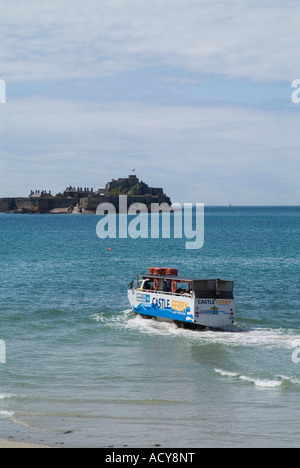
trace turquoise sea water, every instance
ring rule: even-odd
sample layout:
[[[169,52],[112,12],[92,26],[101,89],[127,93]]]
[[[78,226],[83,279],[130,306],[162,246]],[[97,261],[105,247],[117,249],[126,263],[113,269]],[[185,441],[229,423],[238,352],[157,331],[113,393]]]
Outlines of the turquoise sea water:
[[[166,447],[187,447],[300,446],[300,365],[291,361],[300,339],[300,211],[297,207],[283,208],[224,208],[205,208],[205,246],[200,250],[185,250],[185,239],[128,239],[100,240],[96,235],[97,216],[47,215],[0,215],[0,339],[6,343],[6,364],[0,364],[0,437],[12,436],[19,440],[87,447],[105,446],[152,447],[156,444]],[[208,331],[200,332],[178,329],[175,325],[143,320],[130,311],[127,299],[127,283],[150,266],[168,266],[176,268],[183,274],[235,280],[236,325],[230,332]]]

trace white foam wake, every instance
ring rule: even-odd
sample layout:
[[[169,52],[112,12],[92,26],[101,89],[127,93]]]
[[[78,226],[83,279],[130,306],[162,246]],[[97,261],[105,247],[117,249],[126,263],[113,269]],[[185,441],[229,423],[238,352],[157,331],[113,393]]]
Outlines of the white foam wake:
[[[259,377],[249,376],[241,374],[220,369],[213,369],[216,373],[224,377],[235,378],[242,381],[248,382],[255,385],[256,387],[269,388],[277,388],[282,386],[286,384],[286,383],[295,385],[300,386],[300,380],[299,380],[282,375],[277,375],[273,377],[275,378],[269,379],[264,379]]]
[[[4,410],[0,410],[0,418],[1,416],[4,417],[10,417],[14,416],[14,412],[12,411]]]
[[[232,347],[262,347],[288,349],[294,349],[295,340],[300,340],[300,335],[293,330],[283,329],[278,329],[260,328],[249,330],[218,331],[214,330],[195,331],[179,328],[173,323],[161,322],[154,320],[146,320],[139,316],[133,316],[129,311],[126,311],[111,320],[112,324],[123,326],[127,329],[137,330],[142,333],[150,334],[176,336],[183,336],[190,340],[196,341],[200,344],[223,344]]]
[[[5,393],[1,394],[0,392],[0,400],[8,399],[16,397],[18,395],[11,394],[7,394]]]
[[[242,348],[255,348],[276,349],[295,350],[295,342],[300,341],[300,334],[295,330],[283,329],[258,328],[247,330],[240,330],[237,328],[230,331],[224,331],[208,329],[203,331],[198,331],[179,328],[172,322],[162,322],[155,320],[145,320],[140,316],[135,314],[129,309],[116,314],[101,313],[90,316],[90,319],[96,322],[101,323],[106,327],[130,330],[142,334],[184,338],[191,342],[206,346],[212,344],[220,344],[227,347]]]

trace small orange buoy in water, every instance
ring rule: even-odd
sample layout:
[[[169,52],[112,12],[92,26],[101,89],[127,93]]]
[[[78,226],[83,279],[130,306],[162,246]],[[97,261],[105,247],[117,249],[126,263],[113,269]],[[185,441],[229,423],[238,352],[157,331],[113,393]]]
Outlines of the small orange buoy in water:
[[[111,248],[107,249],[110,251],[111,251]]]

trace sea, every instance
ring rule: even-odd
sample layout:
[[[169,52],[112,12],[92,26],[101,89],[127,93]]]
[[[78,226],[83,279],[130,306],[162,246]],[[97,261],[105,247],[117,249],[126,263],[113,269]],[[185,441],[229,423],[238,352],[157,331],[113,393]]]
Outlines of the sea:
[[[58,447],[200,448],[215,447],[300,447],[300,209],[296,207],[205,207],[205,243],[200,250],[186,250],[185,239],[130,239],[100,239],[95,232],[99,218],[95,215],[34,215],[0,214],[0,360],[0,437]],[[153,266],[178,268],[181,275],[235,280],[236,324],[226,331],[208,329],[200,331],[182,329],[173,324],[142,319],[131,311],[127,298],[128,283]]]

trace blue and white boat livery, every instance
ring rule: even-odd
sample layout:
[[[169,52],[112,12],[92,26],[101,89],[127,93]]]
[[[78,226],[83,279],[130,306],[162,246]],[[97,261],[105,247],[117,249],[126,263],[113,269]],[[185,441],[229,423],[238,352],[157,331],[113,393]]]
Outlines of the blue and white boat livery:
[[[182,326],[195,329],[200,328],[214,328],[219,329],[226,328],[234,324],[235,303],[233,292],[234,286],[234,281],[224,281],[220,279],[201,279],[178,276],[178,270],[167,268],[149,268],[149,273],[145,275],[138,275],[136,288],[133,282],[129,284],[128,296],[131,306],[136,313],[146,318],[155,318],[162,321],[175,322],[178,326]]]

